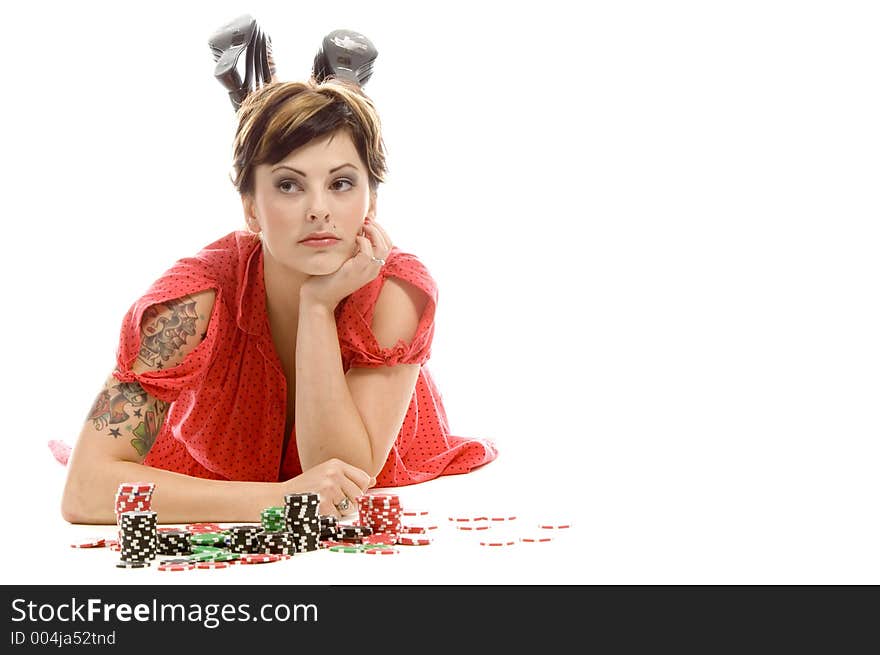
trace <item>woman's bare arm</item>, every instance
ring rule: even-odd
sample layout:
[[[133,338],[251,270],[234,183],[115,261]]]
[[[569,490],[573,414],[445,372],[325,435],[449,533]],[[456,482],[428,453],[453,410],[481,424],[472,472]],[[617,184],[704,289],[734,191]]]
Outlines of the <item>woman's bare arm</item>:
[[[162,523],[181,523],[199,521],[235,522],[258,522],[262,508],[283,504],[285,494],[310,491],[318,492],[322,496],[321,513],[339,515],[333,505],[345,496],[354,497],[376,481],[362,471],[336,459],[323,462],[293,479],[282,482],[256,482],[207,480],[143,465],[144,461],[165,420],[170,405],[147,393],[137,382],[121,383],[111,373],[98,395],[71,454],[61,505],[62,516],[71,523],[112,524],[116,521],[114,503],[116,491],[121,482],[152,482],[156,485],[151,506]],[[132,369],[139,373],[177,365],[199,345],[213,310],[214,291],[207,290],[151,308],[142,319],[142,350]],[[170,350],[157,336],[162,326],[179,324],[184,313],[196,319],[172,342],[181,344]]]

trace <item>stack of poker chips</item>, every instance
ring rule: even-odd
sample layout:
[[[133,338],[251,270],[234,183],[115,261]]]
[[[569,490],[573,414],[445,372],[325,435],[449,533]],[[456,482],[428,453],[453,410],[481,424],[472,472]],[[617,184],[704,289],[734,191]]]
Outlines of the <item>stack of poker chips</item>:
[[[359,525],[370,528],[373,534],[385,534],[395,540],[402,532],[402,508],[399,498],[396,494],[384,493],[374,493],[357,497]]]
[[[321,541],[328,540],[334,540],[338,535],[338,521],[335,516],[321,515],[319,518],[320,531],[319,536]]]
[[[230,538],[228,548],[231,552],[240,554],[253,553],[260,553],[264,531],[261,527],[252,525],[237,525],[229,528],[229,534]]]
[[[279,532],[285,530],[285,507],[266,507],[261,512],[261,523],[262,527],[265,532]]]
[[[192,548],[190,539],[191,533],[185,530],[177,530],[157,529],[157,550],[158,554],[167,556],[182,555],[188,555],[192,553]]]
[[[284,518],[286,531],[292,533],[297,552],[306,552],[318,550],[320,546],[321,522],[318,510],[320,497],[317,493],[285,494]]]
[[[337,534],[337,540],[344,543],[363,543],[363,538],[373,534],[373,530],[367,526],[355,524],[356,525],[343,525],[338,527]]]
[[[151,482],[124,482],[119,485],[115,497],[115,512],[117,527],[120,528],[120,518],[122,513],[137,511],[151,511],[151,498],[155,488],[155,484]],[[120,531],[117,539],[121,542],[122,536]]]
[[[294,533],[283,531],[281,532],[267,532],[262,535],[261,547],[260,552],[267,554],[277,554],[293,556],[297,551],[296,539]]]
[[[119,518],[120,538],[119,542],[121,560],[117,563],[117,567],[124,568],[141,568],[149,566],[151,561],[157,557],[157,513],[152,511],[128,511],[121,514]]]

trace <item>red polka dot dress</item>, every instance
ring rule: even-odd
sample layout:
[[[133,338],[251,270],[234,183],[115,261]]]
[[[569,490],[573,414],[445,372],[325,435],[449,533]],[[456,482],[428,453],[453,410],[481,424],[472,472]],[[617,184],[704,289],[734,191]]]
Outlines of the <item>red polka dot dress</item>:
[[[261,241],[249,232],[236,231],[203,248],[196,256],[179,260],[136,301],[124,317],[117,354],[116,378],[123,382],[136,381],[150,394],[171,404],[161,430],[144,464],[211,480],[284,481],[301,473],[294,428],[287,449],[283,452],[286,405],[286,381],[270,332],[266,308]],[[441,396],[427,367],[433,337],[437,289],[429,272],[417,258],[394,247],[378,277],[341,301],[335,312],[343,369],[417,363],[422,365],[403,425],[377,481],[377,486],[401,486],[430,480],[442,475],[466,473],[497,458],[497,449],[491,440],[451,435]],[[215,291],[215,304],[204,339],[182,363],[167,369],[136,374],[131,368],[140,349],[140,321],[147,307],[210,288]],[[384,280],[393,275],[420,288],[430,298],[411,343],[400,341],[392,348],[381,348],[371,328],[373,311]]]

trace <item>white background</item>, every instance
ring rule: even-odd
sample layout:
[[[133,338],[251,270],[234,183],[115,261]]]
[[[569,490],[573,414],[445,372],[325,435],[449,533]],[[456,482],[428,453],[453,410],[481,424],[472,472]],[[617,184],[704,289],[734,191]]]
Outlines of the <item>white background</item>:
[[[383,119],[391,175],[379,195],[379,220],[400,248],[420,256],[441,289],[431,369],[442,391],[454,433],[496,438],[502,454],[493,465],[511,484],[485,491],[532,499],[574,516],[594,556],[547,562],[548,579],[585,583],[880,583],[878,567],[878,246],[880,117],[878,17],[869,2],[543,2],[288,2],[18,3],[5,10],[2,180],[4,225],[2,410],[5,422],[0,501],[4,523],[39,539],[42,530],[62,523],[58,508],[63,472],[45,446],[49,439],[75,440],[91,402],[113,364],[120,319],[132,301],[176,259],[243,225],[240,204],[229,179],[235,113],[214,73],[206,38],[219,26],[248,11],[272,37],[280,78],[304,79],[323,34],[344,27],[367,33],[380,52],[367,89]],[[5,574],[21,580],[21,565],[2,556]],[[27,580],[50,582],[35,565]]]

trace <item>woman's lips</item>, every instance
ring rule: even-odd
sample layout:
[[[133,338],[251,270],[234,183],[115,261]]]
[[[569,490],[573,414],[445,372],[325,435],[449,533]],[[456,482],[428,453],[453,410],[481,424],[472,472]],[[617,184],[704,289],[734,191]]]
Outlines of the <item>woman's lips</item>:
[[[299,242],[303,245],[314,248],[322,248],[332,246],[340,242],[340,239],[330,238],[323,238],[321,239],[312,239],[306,240]]]

